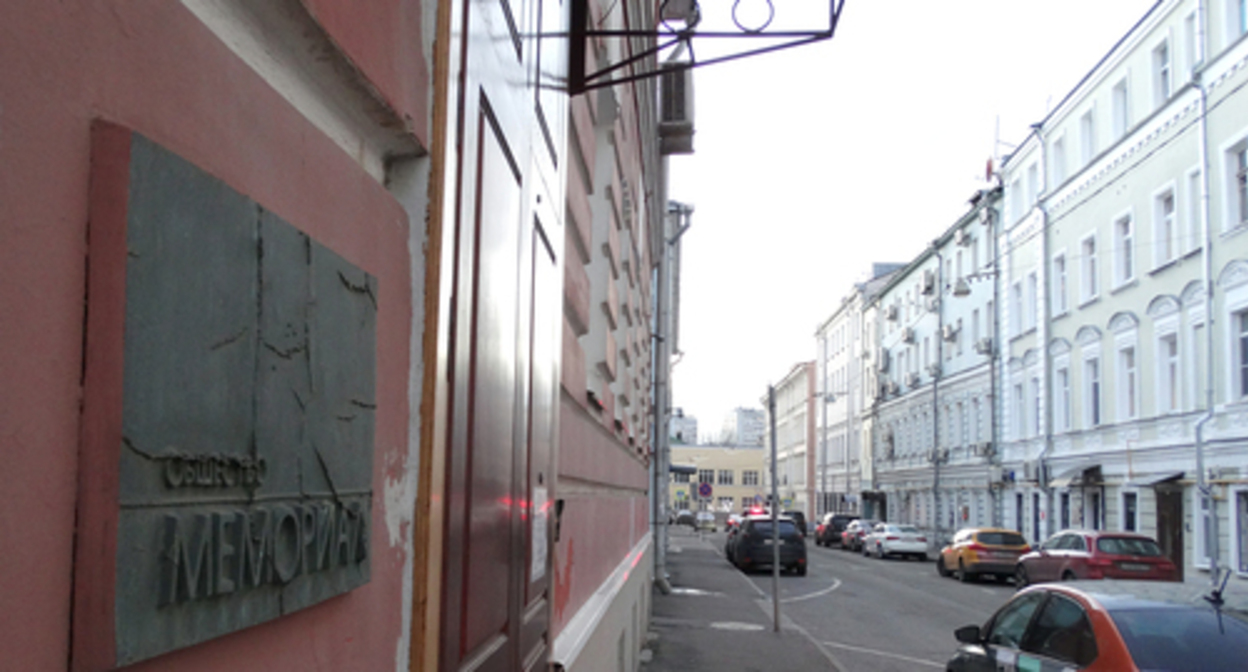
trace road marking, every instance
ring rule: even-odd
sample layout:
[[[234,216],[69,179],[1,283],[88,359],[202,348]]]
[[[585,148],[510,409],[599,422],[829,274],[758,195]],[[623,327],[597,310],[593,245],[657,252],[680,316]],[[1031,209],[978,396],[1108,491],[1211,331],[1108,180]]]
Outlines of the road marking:
[[[809,594],[796,597],[784,598],[780,599],[782,603],[788,603],[802,601],[825,595],[839,588],[843,583],[838,579],[834,579],[834,583],[827,588]]]
[[[709,625],[710,629],[715,629],[737,631],[763,631],[765,626],[752,623],[730,622],[714,622]]]
[[[893,653],[833,642],[825,642],[823,644],[833,647],[847,650],[901,660],[939,669],[943,668],[944,664],[931,661]]]

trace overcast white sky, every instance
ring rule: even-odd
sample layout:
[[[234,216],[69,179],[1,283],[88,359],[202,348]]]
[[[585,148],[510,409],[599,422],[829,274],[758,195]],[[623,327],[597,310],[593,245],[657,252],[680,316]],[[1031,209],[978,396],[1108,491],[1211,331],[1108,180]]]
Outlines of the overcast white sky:
[[[736,407],[759,407],[768,385],[779,382],[796,363],[815,359],[815,330],[874,261],[908,262],[956,220],[982,182],[999,124],[1001,142],[1017,144],[1148,10],[1153,0],[846,0],[842,21],[833,40],[695,70],[696,116],[695,155],[671,159],[670,198],[694,205],[693,226],[684,236],[680,360],[673,370],[673,403],[698,419],[700,436],[718,432],[726,415]],[[795,4],[827,6],[813,0],[774,0],[778,17]],[[718,6],[732,6],[724,0],[702,0],[705,26]],[[706,60],[714,48],[697,45],[696,54]]]

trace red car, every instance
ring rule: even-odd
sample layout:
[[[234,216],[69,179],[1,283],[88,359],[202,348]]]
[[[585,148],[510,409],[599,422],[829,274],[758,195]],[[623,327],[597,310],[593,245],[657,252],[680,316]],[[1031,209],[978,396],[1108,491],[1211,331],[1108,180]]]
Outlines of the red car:
[[[1018,588],[1033,583],[1046,581],[1084,579],[1135,579],[1169,581],[1179,581],[1178,568],[1170,559],[1164,556],[1156,541],[1144,535],[1134,533],[1091,530],[1065,530],[1052,536],[1035,550],[1020,557],[1015,568],[1015,581]]]

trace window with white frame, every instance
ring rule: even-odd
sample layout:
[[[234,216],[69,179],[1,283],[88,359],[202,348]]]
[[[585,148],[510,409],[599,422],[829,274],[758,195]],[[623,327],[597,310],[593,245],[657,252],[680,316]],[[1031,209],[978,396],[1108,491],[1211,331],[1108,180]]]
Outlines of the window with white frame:
[[[1027,278],[1025,316],[1024,321],[1027,329],[1034,329],[1037,325],[1038,301],[1038,275],[1035,270],[1029,273]]]
[[[1173,88],[1170,43],[1166,40],[1155,47],[1152,54],[1154,105],[1159,108],[1170,98]]]
[[[717,485],[733,485],[734,478],[734,474],[733,470],[725,469],[719,469],[718,474]]]
[[[1091,108],[1084,113],[1080,119],[1080,154],[1081,163],[1085,166],[1091,162],[1096,155],[1097,151],[1095,108]]]
[[[1157,352],[1157,360],[1158,372],[1157,376],[1158,388],[1157,398],[1158,412],[1163,414],[1176,412],[1180,411],[1180,395],[1181,385],[1179,352],[1177,332],[1172,332],[1161,335],[1158,339]]]
[[[698,469],[698,484],[705,483],[710,484],[714,482],[715,474],[715,469]]]
[[[1188,350],[1188,377],[1191,402],[1188,407],[1193,410],[1202,407],[1205,401],[1205,380],[1207,357],[1203,315],[1190,310],[1188,319],[1190,326],[1191,338]]]
[[[1032,377],[1030,383],[1030,428],[1032,437],[1041,435],[1041,385],[1039,377]]]
[[[1248,141],[1241,140],[1226,151],[1226,166],[1228,179],[1227,186],[1228,193],[1227,228],[1233,228],[1248,224]]]
[[[971,412],[971,416],[969,420],[970,435],[970,441],[975,442],[979,442],[981,433],[980,429],[981,415],[981,400],[977,397],[972,399]]]
[[[978,308],[972,310],[972,327],[971,338],[973,343],[977,343],[980,339],[980,312]]]
[[[1136,362],[1136,350],[1133,344],[1119,347],[1118,354],[1117,411],[1120,420],[1135,419],[1138,415],[1138,372]]]
[[[1084,360],[1083,367],[1084,390],[1083,399],[1083,418],[1085,428],[1091,428],[1098,426],[1102,423],[1101,408],[1101,386],[1099,357],[1093,356]]]
[[[1226,15],[1227,45],[1233,43],[1246,33],[1248,33],[1248,3],[1243,0],[1226,0]]]
[[[1236,569],[1240,574],[1248,574],[1248,488],[1234,491],[1235,516],[1232,528],[1233,544],[1237,556]]]
[[[1197,168],[1190,170],[1187,174],[1187,219],[1185,229],[1183,252],[1189,253],[1198,249],[1202,246],[1201,233],[1202,193],[1201,186],[1201,171]]]
[[[1067,150],[1065,137],[1064,135],[1054,140],[1051,147],[1050,161],[1051,163],[1053,183],[1058,186],[1065,181],[1067,177]]]
[[[1081,289],[1080,296],[1081,302],[1087,302],[1097,297],[1099,293],[1099,287],[1096,240],[1094,235],[1082,239],[1080,246],[1080,285]]]
[[[1233,331],[1234,363],[1236,383],[1236,399],[1242,399],[1248,396],[1248,311],[1242,311],[1233,315],[1231,324]]]
[[[1014,420],[1015,438],[1020,439],[1025,438],[1025,406],[1024,389],[1022,383],[1015,383],[1014,388],[1015,412],[1016,416]]]
[[[1127,79],[1123,78],[1113,87],[1111,95],[1112,103],[1112,115],[1111,120],[1113,136],[1115,140],[1124,136],[1129,128],[1130,124],[1130,117],[1128,83]]]
[[[1016,336],[1022,333],[1024,326],[1023,316],[1024,310],[1022,281],[1013,283],[1012,292],[1012,301],[1011,334]]]
[[[1040,186],[1039,177],[1039,169],[1037,163],[1032,163],[1027,169],[1027,205],[1030,206],[1036,203],[1038,199]]]
[[[1178,255],[1178,234],[1175,219],[1175,200],[1173,188],[1166,188],[1154,197],[1154,266],[1159,267],[1174,260]]]
[[[1183,24],[1183,38],[1184,42],[1183,47],[1185,72],[1182,73],[1183,81],[1186,81],[1197,64],[1198,54],[1197,31],[1197,17],[1195,11],[1191,11],[1185,18]]]
[[[1194,564],[1199,567],[1206,568],[1210,567],[1211,547],[1213,542],[1212,529],[1213,502],[1210,497],[1204,497],[1198,488],[1193,488],[1192,493],[1194,500],[1193,510],[1196,514],[1192,523],[1192,528],[1195,533],[1194,546]]]
[[[1016,221],[1022,217],[1024,210],[1024,196],[1021,178],[1017,177],[1011,182],[1009,193],[1011,212],[1011,218]]]
[[[1054,420],[1056,429],[1060,431],[1069,431],[1071,427],[1071,408],[1070,371],[1068,366],[1063,363],[1056,371],[1054,379]]]
[[[1134,238],[1133,223],[1130,215],[1125,215],[1116,220],[1114,224],[1114,256],[1115,286],[1121,286],[1134,279]]]
[[[1053,286],[1052,290],[1053,296],[1052,304],[1055,316],[1068,312],[1067,270],[1066,254],[1060,254],[1053,258],[1052,278]]]

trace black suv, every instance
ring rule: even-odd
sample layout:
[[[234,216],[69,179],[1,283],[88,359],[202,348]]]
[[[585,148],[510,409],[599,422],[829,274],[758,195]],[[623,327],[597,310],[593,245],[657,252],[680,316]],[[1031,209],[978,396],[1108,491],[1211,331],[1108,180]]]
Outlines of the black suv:
[[[742,520],[731,544],[731,560],[735,566],[744,571],[774,564],[773,536],[772,519],[766,515],[751,515]],[[777,520],[779,535],[779,556],[782,569],[791,570],[800,576],[805,575],[807,568],[807,558],[805,542],[794,520],[787,517],[781,517]]]
[[[841,545],[841,534],[849,523],[861,517],[855,514],[833,513],[824,514],[824,519],[817,528],[815,541],[817,545],[826,546]]]

